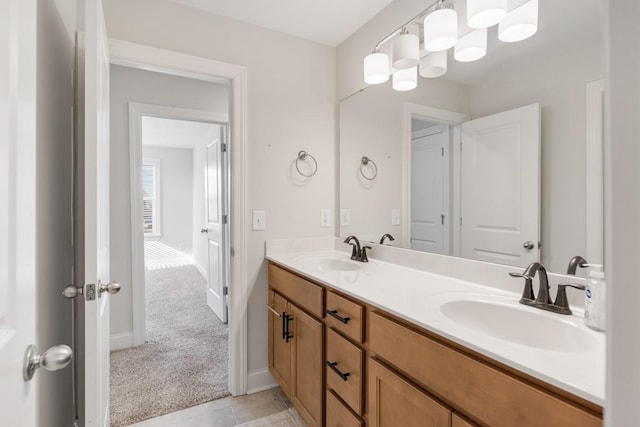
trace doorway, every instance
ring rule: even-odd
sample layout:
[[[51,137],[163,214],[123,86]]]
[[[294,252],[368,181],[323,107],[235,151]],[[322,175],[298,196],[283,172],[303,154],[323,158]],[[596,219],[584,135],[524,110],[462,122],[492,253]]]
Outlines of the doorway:
[[[112,340],[111,371],[111,410],[112,426],[122,426],[217,399],[229,395],[229,328],[227,315],[229,272],[229,170],[227,150],[229,90],[227,85],[112,65],[112,118],[125,112],[130,184],[129,212],[132,281],[131,285],[132,343],[123,349],[122,343]],[[127,313],[115,302],[112,307],[112,330]],[[118,126],[117,119],[112,125],[112,143],[117,146]],[[209,110],[181,108],[183,106],[201,108],[213,97]],[[113,189],[121,194],[115,197],[122,199],[123,189]],[[119,161],[117,152],[112,161]]]

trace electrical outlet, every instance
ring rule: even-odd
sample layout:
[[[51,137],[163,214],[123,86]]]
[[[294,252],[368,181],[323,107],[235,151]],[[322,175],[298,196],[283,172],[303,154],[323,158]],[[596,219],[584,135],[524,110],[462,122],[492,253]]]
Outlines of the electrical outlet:
[[[331,223],[331,210],[329,209],[321,209],[320,214],[320,227],[330,227]]]
[[[340,214],[340,226],[342,227],[346,227],[350,226],[350,209],[341,209]]]
[[[266,228],[266,215],[265,211],[255,211],[254,209],[253,214],[252,228],[254,231],[258,231],[265,230]]]
[[[400,224],[400,210],[395,209],[391,211],[391,225],[394,226],[399,226]]]

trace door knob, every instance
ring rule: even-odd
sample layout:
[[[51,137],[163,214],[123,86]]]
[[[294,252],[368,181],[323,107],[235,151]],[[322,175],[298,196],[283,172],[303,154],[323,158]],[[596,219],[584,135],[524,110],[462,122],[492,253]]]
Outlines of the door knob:
[[[110,294],[116,294],[120,291],[121,287],[121,285],[116,281],[111,281],[111,282],[107,284],[103,284],[99,283],[99,287],[100,297],[104,292],[108,292]]]
[[[84,286],[77,286],[72,284],[67,286],[63,289],[62,294],[65,298],[72,299],[79,295],[83,295],[84,290]]]
[[[523,248],[527,249],[528,250],[532,250],[534,247],[535,246],[533,242],[531,241],[527,241],[523,243]]]
[[[209,232],[209,229],[207,228],[203,228],[199,231],[203,234],[205,234]]]
[[[23,369],[23,377],[24,381],[30,381],[33,377],[37,369],[41,367],[49,371],[54,371],[59,370],[65,367],[71,362],[73,353],[71,348],[66,345],[58,345],[50,348],[41,354],[38,353],[38,349],[34,344],[27,347],[25,354]]]

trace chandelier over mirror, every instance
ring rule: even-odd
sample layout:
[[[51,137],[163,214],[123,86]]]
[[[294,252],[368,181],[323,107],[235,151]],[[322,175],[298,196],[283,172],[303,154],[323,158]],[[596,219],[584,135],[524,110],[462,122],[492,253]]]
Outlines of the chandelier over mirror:
[[[459,35],[459,23],[460,15],[453,7],[450,0],[438,0],[377,43],[372,53],[364,58],[364,79],[367,84],[378,84],[386,82],[392,77],[392,86],[395,90],[404,91],[411,90],[418,86],[417,75],[426,78],[435,78],[446,74],[448,49],[453,49],[453,58],[459,62],[469,62],[478,60],[487,55],[488,27],[498,25],[498,40],[509,43],[525,40],[534,35],[538,28],[538,0],[527,0],[511,10],[507,9],[507,0],[466,0],[466,16],[462,17],[471,31]],[[420,37],[407,31],[411,25],[418,25]],[[390,56],[380,51],[381,46],[390,42]]]

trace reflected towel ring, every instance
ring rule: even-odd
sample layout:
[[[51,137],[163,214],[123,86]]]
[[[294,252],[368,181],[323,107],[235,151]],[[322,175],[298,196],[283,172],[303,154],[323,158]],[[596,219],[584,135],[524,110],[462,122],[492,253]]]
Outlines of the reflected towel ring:
[[[318,166],[316,159],[310,154],[303,150],[299,151],[299,152],[295,162],[295,166],[299,174],[307,178],[314,176],[317,172]],[[310,174],[306,174],[301,171],[299,165],[298,161],[305,161],[308,157],[313,161],[314,165],[311,173]]]
[[[378,171],[376,163],[371,159],[366,156],[361,157],[360,171],[360,175],[367,180],[371,181],[375,179],[377,177]],[[371,176],[367,176],[363,170],[363,166],[368,166],[370,162],[372,165],[373,171],[373,175]]]

